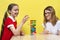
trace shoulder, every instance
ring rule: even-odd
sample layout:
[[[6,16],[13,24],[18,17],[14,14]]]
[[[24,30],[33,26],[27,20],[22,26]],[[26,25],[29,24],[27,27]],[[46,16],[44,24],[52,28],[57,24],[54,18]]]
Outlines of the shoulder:
[[[60,25],[60,21],[59,19],[56,23],[56,24]]]
[[[60,20],[56,21],[59,23],[60,23]]]
[[[57,24],[60,24],[60,20],[59,21],[58,19]]]
[[[8,17],[5,19],[5,22],[6,24],[14,22]]]
[[[42,25],[44,28],[50,26],[52,24],[49,22],[45,23],[46,24],[43,23]]]
[[[52,26],[50,22],[46,22],[48,23],[45,23],[44,27],[45,25],[45,28],[50,28]]]
[[[6,21],[13,21],[8,17],[7,16]]]
[[[5,25],[8,29],[10,26],[14,26],[13,22],[8,16],[5,21]]]
[[[51,25],[51,22],[47,22],[45,25],[48,27],[52,26]]]

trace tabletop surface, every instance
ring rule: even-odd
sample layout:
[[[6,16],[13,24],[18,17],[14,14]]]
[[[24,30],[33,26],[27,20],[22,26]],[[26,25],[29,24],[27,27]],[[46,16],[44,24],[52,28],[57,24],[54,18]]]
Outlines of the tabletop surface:
[[[45,34],[47,35],[31,35],[19,36],[14,36],[10,39],[13,40],[60,40],[60,35],[54,35],[48,34],[50,35]]]

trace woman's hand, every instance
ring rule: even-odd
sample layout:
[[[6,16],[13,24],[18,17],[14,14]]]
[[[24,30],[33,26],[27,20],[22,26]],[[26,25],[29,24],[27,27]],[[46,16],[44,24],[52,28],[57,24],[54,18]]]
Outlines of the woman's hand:
[[[47,30],[43,30],[45,31],[41,34],[53,34],[51,33]]]
[[[57,34],[58,35],[60,35],[60,31],[58,29]]]

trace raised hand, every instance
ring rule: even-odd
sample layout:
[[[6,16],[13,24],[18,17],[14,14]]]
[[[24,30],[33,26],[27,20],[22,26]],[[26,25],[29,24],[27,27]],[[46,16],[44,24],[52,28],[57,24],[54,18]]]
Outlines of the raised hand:
[[[22,21],[23,24],[28,20],[29,16],[27,15],[25,15]]]

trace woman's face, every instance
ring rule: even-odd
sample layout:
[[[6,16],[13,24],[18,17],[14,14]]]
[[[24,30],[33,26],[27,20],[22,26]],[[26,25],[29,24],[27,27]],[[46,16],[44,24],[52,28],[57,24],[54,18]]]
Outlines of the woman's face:
[[[52,18],[51,16],[52,12],[48,10],[45,10],[45,16],[48,21]]]
[[[16,17],[18,15],[19,11],[19,10],[18,6],[12,6],[14,7],[10,10],[10,14],[14,17]]]

